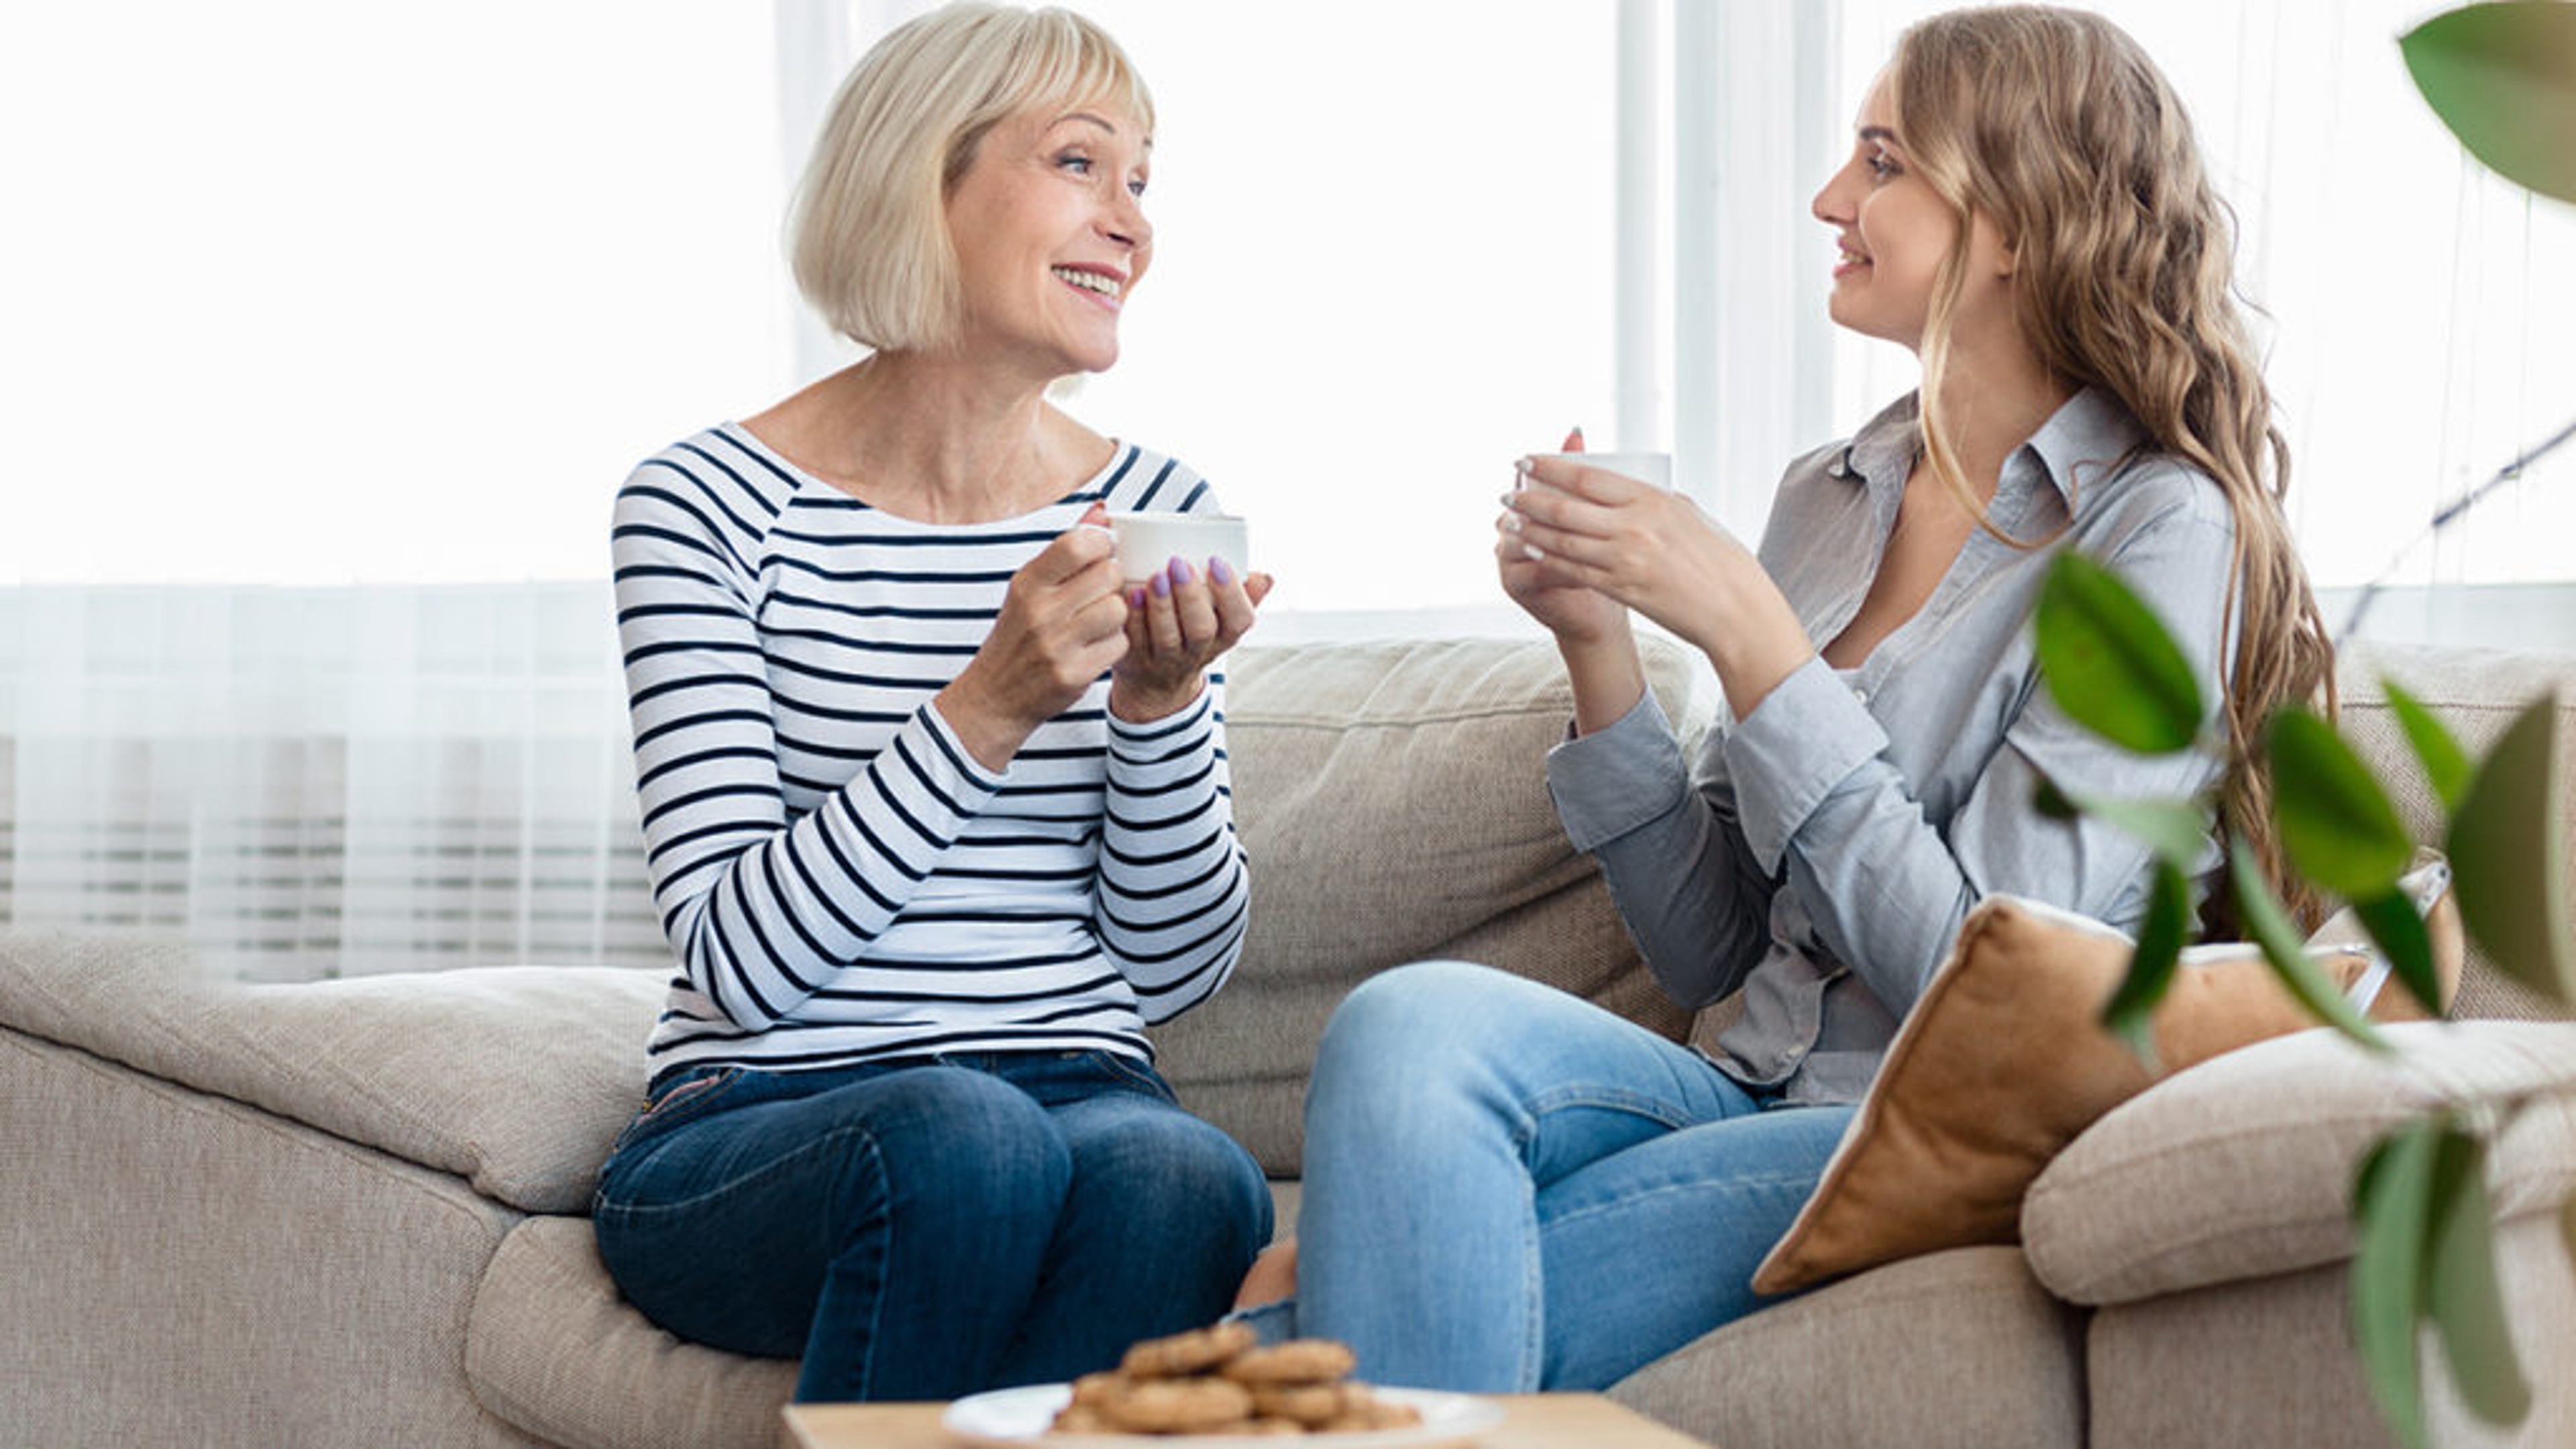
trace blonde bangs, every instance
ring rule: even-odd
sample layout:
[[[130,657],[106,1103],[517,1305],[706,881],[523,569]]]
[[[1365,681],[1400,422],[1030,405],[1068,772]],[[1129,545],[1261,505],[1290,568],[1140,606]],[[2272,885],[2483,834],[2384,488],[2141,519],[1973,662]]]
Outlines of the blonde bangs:
[[[1104,105],[1132,116],[1148,138],[1155,132],[1155,118],[1151,95],[1140,74],[1114,40],[1089,21],[1069,11],[1052,7],[1016,13],[1018,32],[1001,65],[982,79],[978,100],[953,141],[943,169],[943,184],[953,184],[970,163],[981,138],[1005,118],[1031,111],[1059,113],[1091,105]]]

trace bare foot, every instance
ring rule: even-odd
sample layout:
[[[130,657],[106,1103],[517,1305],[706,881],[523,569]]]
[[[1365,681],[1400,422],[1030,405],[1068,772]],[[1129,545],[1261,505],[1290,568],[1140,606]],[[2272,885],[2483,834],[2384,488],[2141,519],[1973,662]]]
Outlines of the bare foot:
[[[1296,1242],[1293,1237],[1277,1241],[1260,1253],[1247,1273],[1234,1302],[1236,1311],[1292,1297],[1296,1286]]]

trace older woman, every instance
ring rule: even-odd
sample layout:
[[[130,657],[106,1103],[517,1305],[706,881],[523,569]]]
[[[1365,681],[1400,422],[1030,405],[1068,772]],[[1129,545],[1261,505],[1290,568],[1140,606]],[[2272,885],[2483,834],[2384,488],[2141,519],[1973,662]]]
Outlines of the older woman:
[[[1174,1104],[1142,1029],[1208,997],[1232,970],[1245,930],[1248,882],[1230,817],[1215,660],[1249,628],[1269,580],[1174,558],[1142,588],[1123,584],[1102,510],[1213,510],[1207,485],[1177,461],[1095,434],[1046,402],[1051,382],[1115,362],[1120,311],[1153,255],[1143,207],[1154,116],[1146,89],[1111,38],[1067,12],[956,4],[891,32],[856,68],[839,95],[796,204],[794,270],[806,297],[870,354],[760,414],[703,431],[641,464],[618,497],[612,540],[649,871],[679,967],[649,1046],[650,1100],[605,1164],[595,1209],[602,1255],[628,1298],[675,1334],[739,1352],[803,1358],[799,1399],[936,1398],[1105,1367],[1132,1341],[1214,1318],[1271,1228],[1263,1175],[1239,1145]]]

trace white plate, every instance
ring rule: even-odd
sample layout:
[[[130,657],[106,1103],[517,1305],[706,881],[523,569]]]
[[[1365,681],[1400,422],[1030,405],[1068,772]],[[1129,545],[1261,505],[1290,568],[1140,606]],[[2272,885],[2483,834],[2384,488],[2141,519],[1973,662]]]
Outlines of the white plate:
[[[1421,1449],[1462,1444],[1502,1423],[1502,1406],[1485,1399],[1460,1394],[1371,1385],[1371,1393],[1385,1401],[1414,1406],[1422,1416],[1421,1424],[1397,1429],[1310,1435],[1295,1438],[1249,1435],[1137,1435],[1115,1434],[1045,1435],[1055,1415],[1071,1398],[1068,1384],[1045,1384],[993,1391],[958,1400],[942,1414],[943,1429],[962,1443],[993,1449],[1022,1449],[1045,1434],[1044,1444],[1071,1449],[1279,1449],[1301,1443],[1331,1446],[1335,1449]]]

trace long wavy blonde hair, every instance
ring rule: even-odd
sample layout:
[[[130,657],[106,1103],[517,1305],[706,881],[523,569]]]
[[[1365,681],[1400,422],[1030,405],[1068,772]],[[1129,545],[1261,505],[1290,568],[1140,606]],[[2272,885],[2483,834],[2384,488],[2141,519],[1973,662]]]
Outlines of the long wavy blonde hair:
[[[1914,169],[1954,211],[1957,232],[1936,284],[1921,352],[1925,451],[1937,474],[1967,495],[1940,407],[1952,313],[1966,283],[1971,213],[1983,212],[2014,249],[2017,321],[2043,363],[2068,384],[2105,386],[2143,423],[2156,449],[2182,458],[2220,483],[2234,512],[2234,569],[2227,614],[2237,632],[2223,709],[2233,750],[2220,793],[2220,822],[2256,850],[2265,873],[2303,919],[2314,922],[2321,903],[2287,868],[2273,816],[2263,728],[2282,704],[2316,702],[2333,715],[2333,651],[2282,510],[2290,459],[2233,287],[2233,216],[2210,186],[2190,118],[2164,76],[2129,35],[2097,14],[2019,5],[1957,11],[1926,19],[1904,32],[1886,75],[1893,112]]]

